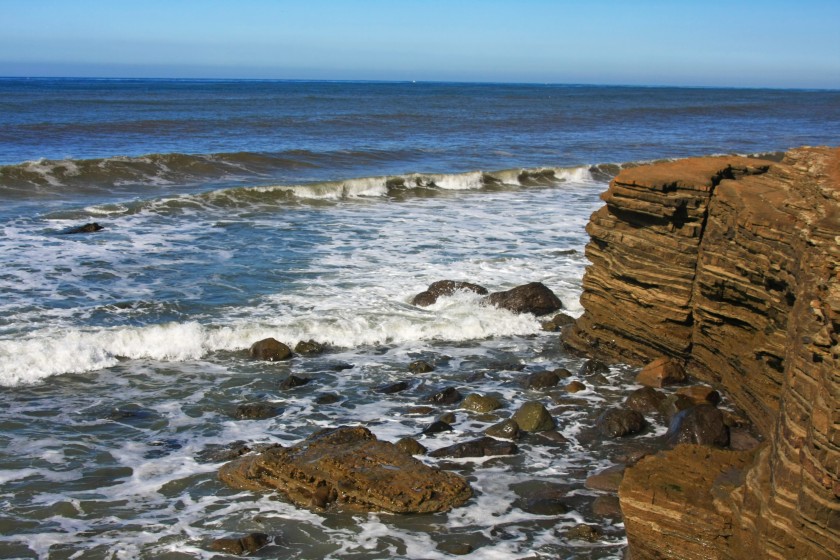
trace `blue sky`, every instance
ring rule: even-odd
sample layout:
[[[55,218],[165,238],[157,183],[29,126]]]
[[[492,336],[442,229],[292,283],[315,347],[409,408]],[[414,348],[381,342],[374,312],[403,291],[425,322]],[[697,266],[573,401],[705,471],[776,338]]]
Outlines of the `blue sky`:
[[[236,0],[101,0],[0,0],[4,31],[0,38],[0,76],[55,76],[490,81],[516,82],[766,87],[840,88],[840,3],[836,0],[689,1],[681,0],[355,0]]]

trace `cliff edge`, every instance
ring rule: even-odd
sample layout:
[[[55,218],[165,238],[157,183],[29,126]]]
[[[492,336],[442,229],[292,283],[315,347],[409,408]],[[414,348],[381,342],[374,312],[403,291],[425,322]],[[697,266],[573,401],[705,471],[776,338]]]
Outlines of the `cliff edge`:
[[[620,493],[632,558],[834,558],[840,547],[840,349],[840,148],[802,148],[790,151],[781,162],[739,157],[697,158],[623,170],[601,197],[607,204],[593,214],[587,229],[592,238],[585,253],[592,263],[582,280],[584,314],[564,336],[565,345],[602,359],[641,364],[663,355],[681,361],[693,376],[723,389],[753,422],[767,443],[754,452],[738,452],[685,445],[644,459],[627,471]]]

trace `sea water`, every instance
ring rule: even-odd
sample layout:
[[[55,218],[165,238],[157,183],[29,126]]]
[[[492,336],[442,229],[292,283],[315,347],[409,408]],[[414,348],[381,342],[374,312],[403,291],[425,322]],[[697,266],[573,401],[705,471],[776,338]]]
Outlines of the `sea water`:
[[[616,463],[630,448],[651,445],[666,428],[650,417],[651,429],[630,441],[605,441],[592,431],[597,415],[633,390],[633,369],[616,365],[604,376],[571,377],[588,385],[581,393],[525,390],[520,379],[531,372],[562,367],[577,375],[583,360],[564,352],[556,333],[542,332],[538,318],[487,307],[475,293],[458,293],[424,309],[410,304],[411,297],[439,279],[467,280],[496,291],[539,280],[555,291],[570,315],[578,315],[588,216],[602,204],[599,197],[620,167],[661,159],[718,153],[771,154],[802,144],[836,144],[840,134],[840,92],[472,84],[2,79],[0,91],[0,558],[211,558],[207,543],[221,536],[264,531],[277,541],[254,556],[302,558],[445,558],[447,543],[468,543],[474,558],[619,558],[626,543],[621,520],[595,515],[592,504],[602,494],[582,486],[586,476]],[[294,444],[325,426],[366,425],[382,440],[416,437],[431,450],[481,435],[484,429],[534,399],[551,409],[565,442],[529,435],[513,457],[423,461],[467,475],[476,495],[463,507],[435,515],[311,513],[274,495],[235,491],[220,484],[211,450],[234,442]],[[453,406],[429,411],[416,408],[424,395],[443,386],[498,396],[506,405],[494,416],[474,416]],[[312,339],[328,346],[324,354],[278,363],[254,362],[246,354],[250,344],[269,336],[291,345]],[[531,496],[561,493],[570,511],[555,515],[535,515],[524,505]],[[237,404],[270,402],[282,412],[267,420],[235,420]],[[605,533],[596,543],[569,539],[565,531],[580,523],[597,524]],[[440,413],[455,410],[454,432],[419,436]],[[312,379],[306,386],[282,391],[278,385],[291,374]],[[411,375],[406,366],[418,358],[434,364],[435,372]],[[376,392],[378,386],[408,380],[409,390],[391,395]],[[105,228],[96,233],[68,235],[73,228],[94,221]],[[328,393],[336,402],[317,404]]]

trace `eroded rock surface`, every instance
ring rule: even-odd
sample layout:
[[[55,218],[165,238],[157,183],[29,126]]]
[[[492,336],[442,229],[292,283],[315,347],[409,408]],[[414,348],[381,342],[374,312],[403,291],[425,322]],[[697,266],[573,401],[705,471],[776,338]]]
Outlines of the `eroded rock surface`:
[[[642,364],[663,356],[684,364],[689,375],[724,391],[749,417],[767,443],[753,456],[684,445],[644,460],[626,472],[621,497],[632,557],[638,559],[678,556],[684,558],[832,558],[840,546],[840,439],[837,428],[840,423],[840,346],[840,150],[833,148],[802,148],[789,152],[781,162],[735,157],[697,158],[622,170],[602,197],[606,205],[594,213],[587,228],[591,238],[585,253],[591,262],[583,281],[583,316],[562,334],[566,345],[602,359]],[[729,481],[734,471],[742,474],[723,486],[715,481],[720,476]]]
[[[447,511],[466,502],[473,495],[469,484],[461,476],[429,467],[389,442],[379,441],[366,427],[344,427],[320,431],[295,446],[269,449],[259,455],[240,458],[223,466],[219,474],[221,481],[235,488],[259,491],[276,490],[298,506],[318,511],[333,509],[364,512],[381,511],[396,513],[423,513]]]

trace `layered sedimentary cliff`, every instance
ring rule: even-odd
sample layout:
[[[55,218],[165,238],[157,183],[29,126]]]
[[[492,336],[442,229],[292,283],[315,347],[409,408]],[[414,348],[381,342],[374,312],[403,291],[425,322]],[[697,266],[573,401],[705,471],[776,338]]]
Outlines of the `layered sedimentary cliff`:
[[[840,149],[804,148],[789,152],[782,162],[732,157],[693,159],[623,170],[603,196],[606,206],[594,213],[587,229],[592,238],[586,253],[592,264],[585,275],[582,302],[586,311],[564,338],[569,346],[606,359],[640,364],[664,355],[684,362],[689,373],[726,391],[765,437],[766,445],[751,453],[697,449],[687,446],[647,458],[629,470],[620,493],[633,558],[834,558],[840,549],[840,347]]]

